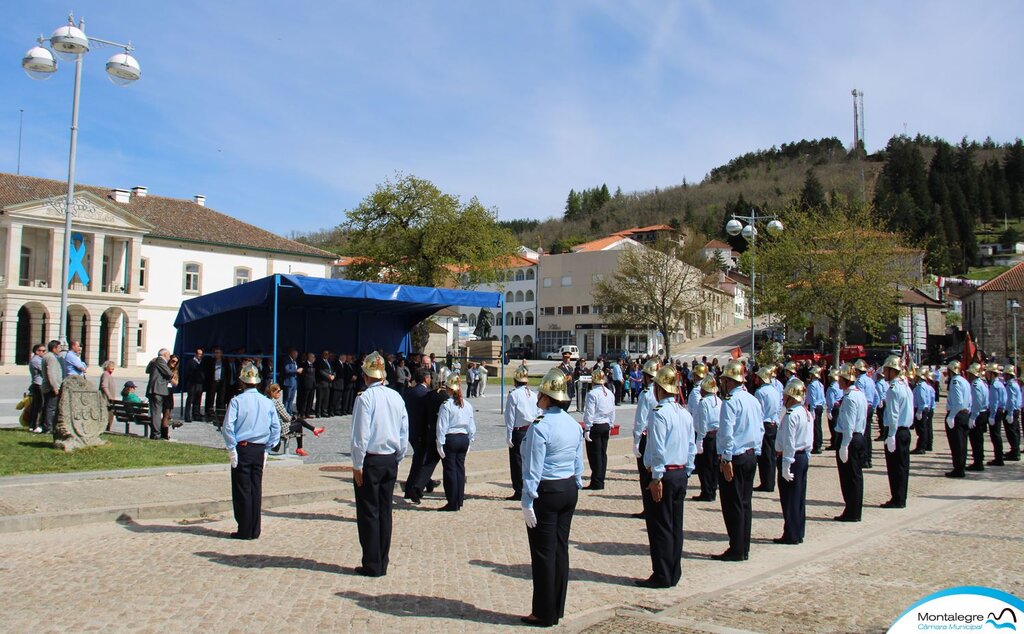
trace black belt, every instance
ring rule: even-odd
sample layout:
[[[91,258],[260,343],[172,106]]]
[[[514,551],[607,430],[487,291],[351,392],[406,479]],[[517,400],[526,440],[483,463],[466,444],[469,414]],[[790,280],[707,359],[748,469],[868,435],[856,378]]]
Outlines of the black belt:
[[[769,420],[765,420],[764,419],[763,424],[768,425],[778,425],[778,422],[776,421]]]
[[[806,454],[807,451],[805,450],[797,450],[794,455],[799,455]]]
[[[717,429],[713,430],[710,430],[705,433],[705,437],[713,437],[717,435]]]
[[[529,429],[529,425],[525,425],[527,426],[515,427],[514,426],[513,431],[521,431]]]

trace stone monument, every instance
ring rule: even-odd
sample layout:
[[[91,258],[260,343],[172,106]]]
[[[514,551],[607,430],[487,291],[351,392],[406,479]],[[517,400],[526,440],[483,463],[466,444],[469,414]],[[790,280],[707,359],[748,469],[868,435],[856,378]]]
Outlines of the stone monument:
[[[58,405],[54,447],[69,452],[88,446],[108,444],[99,437],[106,428],[108,413],[106,397],[84,376],[74,375],[67,377],[62,384]]]

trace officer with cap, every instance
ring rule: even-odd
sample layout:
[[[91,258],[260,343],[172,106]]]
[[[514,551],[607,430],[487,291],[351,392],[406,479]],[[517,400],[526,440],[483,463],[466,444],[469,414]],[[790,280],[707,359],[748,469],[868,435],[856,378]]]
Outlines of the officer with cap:
[[[845,505],[844,511],[833,520],[844,522],[861,522],[863,502],[863,476],[862,471],[863,459],[861,455],[864,450],[868,403],[864,394],[856,384],[858,373],[851,365],[843,364],[837,372],[839,383],[844,392],[836,420],[837,445],[836,450],[836,461],[841,489]]]
[[[757,375],[761,384],[756,390],[755,397],[760,404],[763,418],[763,442],[757,462],[759,483],[755,490],[772,493],[775,489],[776,465],[775,439],[777,432],[778,424],[781,419],[781,408],[783,396],[770,381],[775,375],[774,369],[769,366],[760,369]]]
[[[984,471],[985,466],[984,457],[984,437],[987,430],[989,418],[988,386],[984,379],[984,365],[975,361],[967,369],[967,373],[971,378],[971,408],[968,437],[970,443],[972,458],[972,463],[965,469],[969,471]]]
[[[376,577],[387,575],[392,528],[392,494],[397,478],[398,466],[408,450],[408,416],[402,397],[394,390],[387,388],[384,358],[374,351],[365,358],[362,366],[363,380],[366,388],[356,399],[353,411],[351,449],[359,541],[362,548],[362,565],[356,568],[357,573],[365,576]]]
[[[648,418],[656,403],[651,387],[651,383],[661,366],[660,361],[656,358],[651,358],[643,365],[643,382],[644,386],[639,396],[634,418],[633,439],[633,451],[637,461],[641,493],[644,500],[644,509],[647,505],[646,499],[649,494],[648,486],[650,481],[649,473],[643,464],[643,454],[645,450]],[[644,519],[644,512],[633,514],[633,518]]]
[[[280,441],[280,420],[273,402],[256,389],[261,381],[260,373],[253,363],[245,363],[238,378],[244,386],[244,391],[229,402],[221,431],[231,462],[232,502],[238,530],[230,535],[235,539],[256,539],[260,536],[261,525],[262,478],[268,452]]]
[[[707,375],[707,366],[698,362],[692,369],[693,386],[686,400],[686,408],[692,419],[696,421],[699,411],[699,406],[701,398],[701,383]]]
[[[787,361],[783,367],[783,372],[785,379],[785,384],[779,394],[784,394],[785,386],[787,386],[795,379],[797,379],[797,364],[793,361]]]
[[[953,469],[944,475],[950,478],[965,478],[967,443],[973,406],[973,391],[971,386],[962,374],[961,362],[955,360],[950,362],[947,369],[950,379],[947,398],[947,413],[945,419],[945,424],[947,439],[950,450]]]
[[[874,401],[875,413],[879,430],[876,440],[881,441],[885,440],[886,434],[884,420],[884,412],[886,405],[886,394],[890,386],[885,376],[884,368],[876,372],[875,377],[875,388],[876,392]]]
[[[1006,418],[1006,412],[1007,394],[1005,386],[1001,378],[1001,367],[997,364],[993,363],[985,367],[989,382],[989,410],[990,414],[988,430],[993,449],[993,459],[988,462],[987,466],[1004,466],[1002,432],[1002,428]]]
[[[583,414],[587,455],[591,470],[591,477],[587,490],[603,490],[607,465],[607,449],[611,427],[615,422],[615,393],[607,388],[605,374],[599,369],[595,369],[592,374],[592,387],[586,397]]]
[[[694,421],[695,428],[697,456],[695,462],[701,488],[700,494],[690,499],[697,501],[713,501],[717,498],[719,461],[716,449],[716,438],[719,424],[722,399],[718,396],[719,390],[716,380],[712,375],[704,379],[700,386],[702,395],[698,415]]]
[[[569,569],[568,544],[572,519],[582,482],[583,468],[583,432],[579,424],[563,410],[570,404],[570,397],[566,390],[566,376],[557,367],[546,373],[541,381],[537,403],[542,412],[531,425],[522,444],[523,466],[523,487],[522,510],[527,529],[531,553],[533,584],[532,614],[521,619],[528,625],[554,626],[564,615]]]
[[[917,443],[915,448],[911,453],[917,455],[925,454],[931,448],[933,432],[932,426],[934,409],[936,400],[935,390],[931,385],[932,375],[930,369],[924,368],[918,371],[919,379],[913,389],[915,417],[915,427],[917,434]]]
[[[712,558],[723,561],[742,561],[748,559],[751,533],[753,479],[757,466],[757,455],[761,450],[764,432],[762,407],[757,399],[743,388],[743,366],[734,359],[726,364],[720,379],[725,395],[721,409],[719,429],[716,438],[716,446],[721,462],[720,498],[723,516],[729,537],[729,549]]]
[[[504,420],[506,428],[506,440],[509,451],[509,464],[513,494],[506,499],[512,501],[521,501],[523,488],[521,446],[531,424],[541,413],[537,405],[536,395],[531,391],[528,385],[528,372],[525,366],[520,366],[515,372],[514,376],[515,388],[510,391],[507,396],[504,414]]]
[[[841,401],[843,397],[843,390],[839,382],[839,370],[830,370],[829,375],[830,383],[825,392],[825,408],[828,412],[828,425],[830,433],[830,440],[826,450],[831,451],[836,450],[836,433],[835,429]]]
[[[644,456],[644,465],[651,471],[650,494],[645,515],[653,573],[649,578],[634,582],[639,586],[649,588],[673,588],[681,578],[681,561],[683,541],[683,517],[687,480],[694,468],[695,448],[692,418],[676,401],[675,396],[679,393],[677,371],[670,365],[660,369],[655,377],[653,389],[657,403],[648,420],[648,436]]]
[[[910,429],[913,424],[913,397],[910,389],[902,375],[903,365],[901,358],[896,355],[891,355],[885,360],[882,371],[889,386],[886,392],[886,403],[883,413],[883,422],[886,428],[885,447],[885,460],[891,495],[890,499],[881,505],[882,508],[906,508],[909,473]]]
[[[825,404],[825,391],[821,379],[821,367],[814,365],[808,371],[809,380],[806,386],[806,406],[809,414],[813,415],[813,447],[811,452],[819,455],[822,451],[823,439],[822,420]]]
[[[862,468],[872,468],[872,422],[877,401],[877,396],[875,384],[868,375],[868,366],[863,359],[859,359],[854,363],[853,368],[857,375],[856,382],[857,387],[864,395],[867,401],[867,417],[864,429],[864,449],[861,455],[862,459]]]
[[[778,544],[797,544],[802,543],[805,531],[806,515],[806,499],[808,460],[808,453],[812,448],[815,438],[808,410],[803,405],[806,394],[805,384],[799,379],[793,379],[785,386],[784,397],[785,413],[779,428],[774,447],[779,461],[779,476],[778,483],[784,522],[783,536],[772,541]]]
[[[1021,425],[1022,390],[1016,376],[1016,370],[1013,365],[1007,365],[1004,369],[1005,382],[1007,387],[1007,415],[1004,424],[1009,450],[1004,456],[1004,460],[1015,461],[1020,461]]]

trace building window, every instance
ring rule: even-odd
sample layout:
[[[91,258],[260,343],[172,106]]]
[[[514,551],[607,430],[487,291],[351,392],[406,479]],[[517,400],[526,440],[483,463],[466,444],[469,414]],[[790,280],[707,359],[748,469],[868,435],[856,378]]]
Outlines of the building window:
[[[520,302],[524,301],[524,295],[522,291],[517,291],[515,295],[515,300],[516,302]]]
[[[251,268],[239,267],[234,269],[234,285],[237,286],[250,282],[252,273]]]
[[[139,290],[146,291],[148,290],[148,276],[149,258],[141,258],[139,268]]]
[[[552,287],[552,278],[549,278],[545,277],[547,278],[543,278],[543,287],[548,288]]]
[[[544,307],[539,310],[541,310],[541,314],[547,316],[553,316],[555,313],[555,308],[553,307]]]
[[[534,313],[531,311],[526,311],[525,316],[525,325],[530,326],[534,325]]]
[[[515,314],[514,325],[519,326],[520,326],[524,325],[524,318],[522,312],[518,312]]]
[[[136,345],[138,350],[143,350],[145,346],[146,336],[146,321],[139,321],[137,331],[137,340]]]
[[[600,314],[602,313],[602,309],[601,305],[593,305],[591,308],[593,314]]]
[[[590,312],[590,306],[588,305],[582,305],[577,307],[577,314],[589,314]]]
[[[499,326],[503,325],[503,314],[499,311],[496,316],[496,321],[494,325]]]
[[[201,294],[201,264],[193,262],[189,262],[184,264],[183,292],[187,294]]]
[[[525,301],[529,302],[533,302],[535,298],[534,293],[532,290],[527,290],[525,296]]]
[[[531,268],[526,271],[526,280],[534,280],[535,278],[535,274],[533,269]]]
[[[561,279],[561,286],[565,287],[569,287],[572,286],[572,277],[570,276],[563,276]]]
[[[516,273],[515,280],[518,281],[524,281],[525,279],[525,274],[523,270],[519,269]]]
[[[510,291],[506,293],[506,304],[511,303],[514,301],[514,297],[513,293]]]

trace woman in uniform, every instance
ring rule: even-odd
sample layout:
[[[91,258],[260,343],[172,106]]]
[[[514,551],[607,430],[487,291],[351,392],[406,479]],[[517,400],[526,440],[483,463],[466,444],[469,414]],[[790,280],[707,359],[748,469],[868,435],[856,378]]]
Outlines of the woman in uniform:
[[[578,423],[564,411],[571,401],[566,389],[566,375],[557,367],[544,375],[539,387],[538,406],[543,412],[530,426],[522,445],[523,483],[522,510],[527,529],[531,552],[533,588],[532,614],[521,619],[525,624],[544,627],[556,625],[564,614],[569,570],[568,545],[571,524],[583,476],[583,431]]]
[[[462,394],[460,376],[452,373],[446,380],[446,388],[449,398],[441,405],[437,418],[436,440],[438,454],[442,460],[444,489],[447,502],[439,511],[459,511],[464,503],[465,475],[465,459],[475,435],[476,429],[473,407],[465,401]]]

